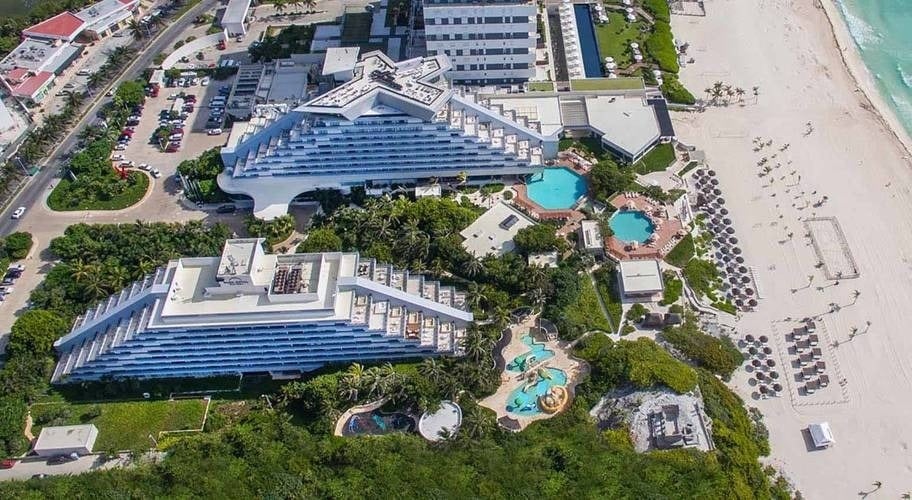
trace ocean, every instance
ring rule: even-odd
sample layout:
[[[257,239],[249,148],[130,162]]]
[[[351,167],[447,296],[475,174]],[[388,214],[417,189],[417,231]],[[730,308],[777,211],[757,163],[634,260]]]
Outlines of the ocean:
[[[877,86],[885,102],[890,105],[910,136],[912,136],[912,0],[835,0],[866,65],[871,74],[875,76]]]

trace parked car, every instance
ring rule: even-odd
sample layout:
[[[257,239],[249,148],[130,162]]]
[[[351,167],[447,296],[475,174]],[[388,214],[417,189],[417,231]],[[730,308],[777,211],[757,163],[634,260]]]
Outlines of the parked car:
[[[20,206],[13,211],[12,215],[12,219],[19,219],[23,215],[26,210],[25,206]]]
[[[112,158],[113,161],[120,161],[125,159],[123,158],[125,158],[123,154],[115,154]]]
[[[153,178],[157,178],[161,177],[161,172],[156,168],[154,168],[150,170],[150,172],[153,177]]]
[[[66,463],[78,460],[79,456],[75,453],[68,455],[58,455],[51,458],[47,461],[47,465],[57,465]]]
[[[120,167],[125,168],[132,167],[136,164],[135,163],[133,160],[129,160],[127,161],[123,161],[120,165]]]
[[[114,146],[114,150],[117,151],[123,151],[126,149],[126,145],[122,144],[118,144]]]
[[[151,166],[147,163],[142,163],[137,167],[141,170],[147,171],[151,169]]]
[[[33,474],[31,477],[31,479],[42,479],[48,477],[47,474],[43,473],[39,473],[37,474]]]
[[[222,129],[220,128],[213,128],[208,130],[207,131],[207,135],[219,135],[222,133]]]
[[[10,469],[16,465],[17,461],[12,459],[5,459],[1,461],[0,462],[0,469]]]
[[[177,152],[179,149],[179,147],[173,144],[171,144],[166,148],[165,152],[170,153]]]

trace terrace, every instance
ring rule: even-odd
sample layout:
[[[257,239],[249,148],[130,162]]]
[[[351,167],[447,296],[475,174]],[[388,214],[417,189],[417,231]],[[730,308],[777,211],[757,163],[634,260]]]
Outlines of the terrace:
[[[614,236],[608,238],[606,245],[609,253],[618,260],[643,259],[662,259],[687,234],[680,220],[668,212],[670,208],[657,201],[634,192],[626,192],[617,196],[609,202],[619,211],[634,211],[641,212],[649,218],[653,226],[653,231],[646,243],[623,241]]]

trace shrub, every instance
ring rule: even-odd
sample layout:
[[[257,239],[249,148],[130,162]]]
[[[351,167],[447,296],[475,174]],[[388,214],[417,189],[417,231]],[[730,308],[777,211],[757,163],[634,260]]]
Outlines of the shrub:
[[[743,361],[743,355],[728,337],[717,338],[701,331],[693,318],[688,318],[682,326],[667,329],[661,334],[662,338],[671,344],[682,354],[708,370],[727,379]]]
[[[33,244],[32,235],[27,232],[16,232],[7,236],[4,245],[5,253],[12,259],[22,259],[26,257]]]
[[[590,172],[590,180],[589,178],[590,189],[594,197],[600,200],[607,201],[611,196],[620,191],[627,189],[634,181],[635,173],[629,169],[620,168],[617,164],[610,160],[602,160],[595,165]]]
[[[691,234],[687,234],[665,257],[665,261],[674,266],[680,268],[684,268],[687,263],[694,257],[695,249],[693,238]]]
[[[672,32],[669,24],[662,22],[657,22],[654,27],[652,34],[645,40],[645,48],[648,55],[658,64],[660,69],[665,72],[678,73],[679,69],[676,51],[674,45]]]
[[[502,193],[503,199],[508,201],[513,199],[514,197],[514,193],[511,191],[507,190]]]
[[[652,15],[654,19],[658,22],[670,23],[670,9],[667,0],[642,0],[643,8]]]
[[[336,251],[341,251],[343,244],[341,238],[330,228],[320,228],[310,231],[306,238],[297,248],[297,253],[306,253]]]
[[[696,386],[697,374],[692,368],[674,358],[652,340],[644,337],[633,341],[622,340],[615,343],[603,335],[592,335],[583,340],[576,347],[573,353],[590,363],[591,371],[591,382],[596,393],[604,394],[608,389],[626,380],[640,388],[649,388],[660,384],[666,386],[679,393],[688,392]]]
[[[695,96],[687,89],[683,85],[677,78],[669,74],[663,79],[663,83],[660,89],[668,101],[674,103],[690,105],[694,104],[696,101]]]
[[[666,305],[675,304],[680,298],[683,292],[683,282],[679,279],[678,279],[676,274],[670,271],[664,271],[663,276],[665,285],[662,300],[658,303],[661,305]]]
[[[514,238],[514,242],[518,251],[524,255],[528,255],[532,253],[548,252],[556,250],[560,251],[566,249],[566,241],[556,235],[556,229],[552,226],[548,224],[535,224],[535,225],[523,228],[518,231]]]
[[[625,316],[626,319],[635,323],[639,323],[641,321],[648,311],[642,304],[638,303],[634,303],[628,310]]]
[[[69,326],[63,317],[53,312],[39,309],[33,309],[26,312],[16,320],[11,328],[8,349],[10,355],[37,355],[44,356],[50,354],[54,342],[68,331]]]
[[[621,329],[620,334],[621,336],[625,336],[636,331],[636,328],[628,323],[625,323]]]

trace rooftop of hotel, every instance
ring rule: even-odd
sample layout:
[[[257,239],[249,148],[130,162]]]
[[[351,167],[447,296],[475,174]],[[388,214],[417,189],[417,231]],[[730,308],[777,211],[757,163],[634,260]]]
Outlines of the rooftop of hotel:
[[[619,270],[625,293],[638,293],[659,291],[663,289],[662,282],[661,272],[658,261],[649,259],[650,260],[631,260],[621,261],[619,265]]]
[[[630,98],[620,97],[599,96],[586,99],[586,106],[589,125],[600,132],[604,139],[632,155],[638,154],[660,137],[660,130],[654,109],[639,97]]]
[[[491,254],[500,255],[512,251],[514,247],[513,238],[520,229],[535,225],[535,221],[506,203],[501,202],[494,205],[460,233],[465,239],[463,246],[469,253],[479,257]]]
[[[389,100],[419,109],[435,112],[445,105],[451,92],[443,85],[434,84],[433,80],[439,77],[451,67],[447,57],[439,56],[412,59],[400,62],[395,62],[380,51],[374,51],[363,55],[354,67],[354,76],[351,80],[304,104],[299,110],[317,113],[329,113],[342,115],[352,120],[377,104],[383,104]]]
[[[75,15],[89,24],[95,23],[99,20],[104,19],[113,14],[131,8],[138,0],[101,0],[78,11]]]
[[[0,62],[0,70],[8,71],[16,68],[37,69],[45,65],[47,61],[53,58],[67,46],[59,41],[51,41],[28,38],[26,38]]]
[[[244,21],[251,4],[251,0],[229,0],[229,1],[222,17],[222,24],[233,23],[239,23]]]

